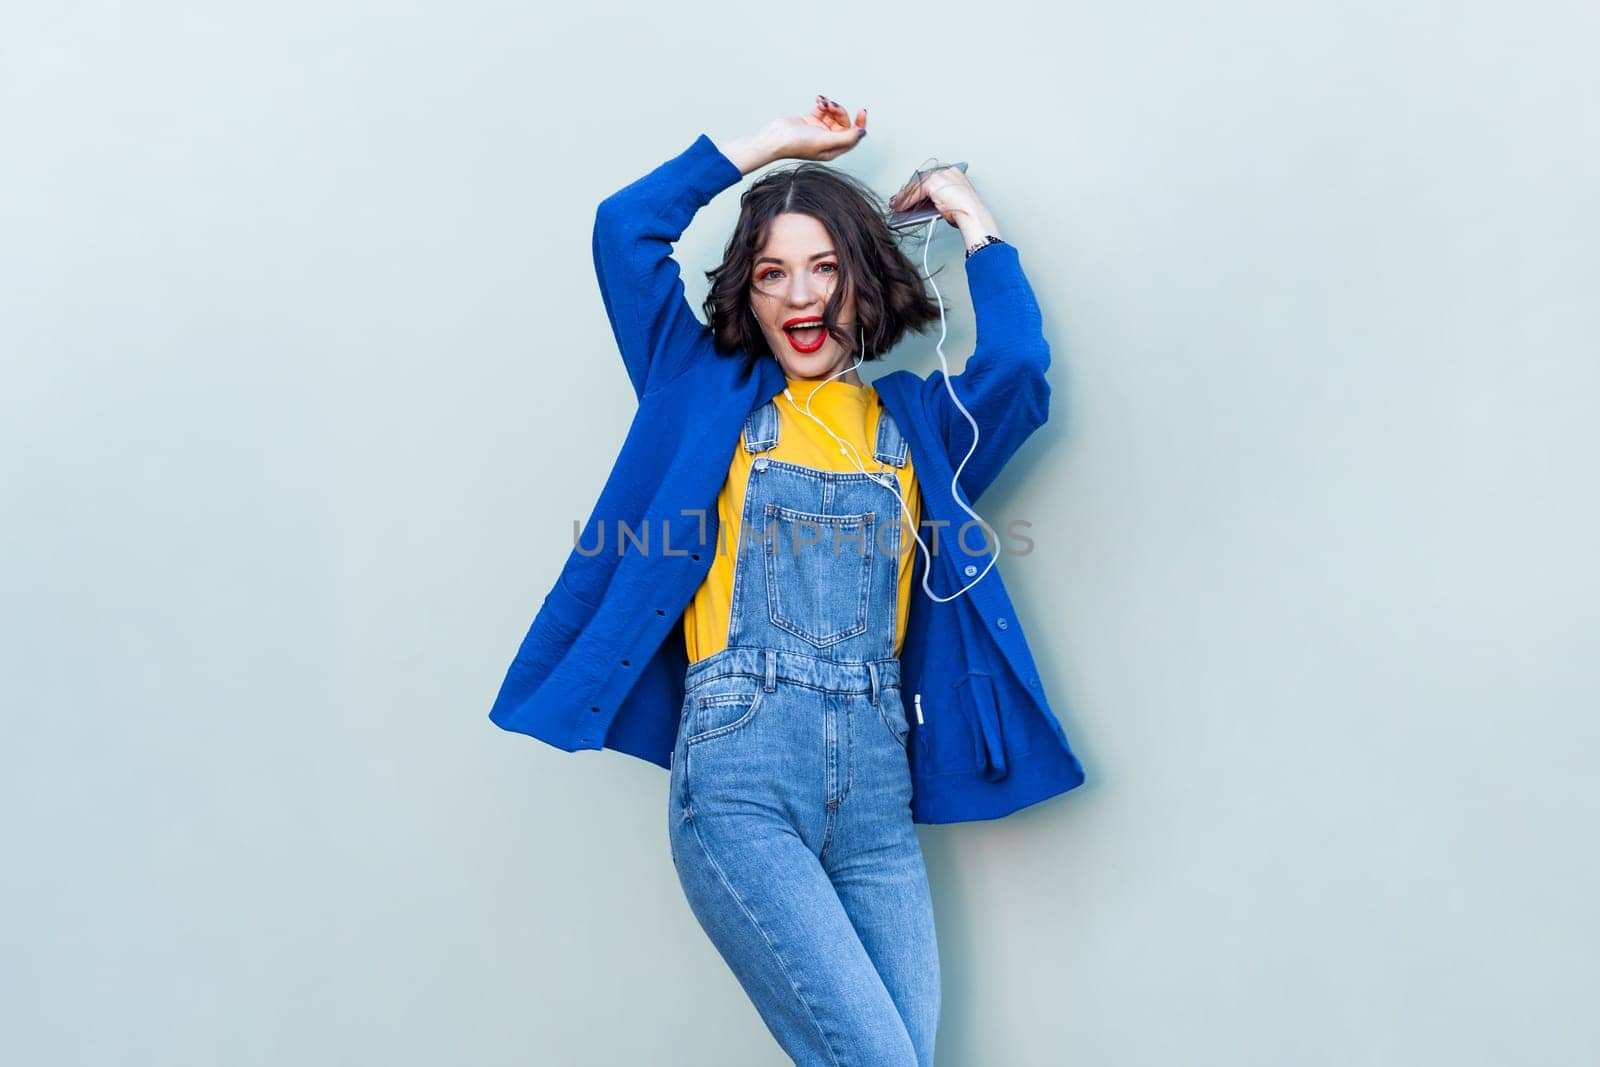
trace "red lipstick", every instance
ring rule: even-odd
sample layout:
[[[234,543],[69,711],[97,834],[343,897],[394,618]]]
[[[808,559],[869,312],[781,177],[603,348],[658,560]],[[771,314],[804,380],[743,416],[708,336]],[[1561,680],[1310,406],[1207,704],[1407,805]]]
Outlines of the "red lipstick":
[[[785,333],[792,348],[799,352],[808,354],[818,351],[829,335],[820,316],[800,316],[789,319],[783,324]],[[820,330],[816,341],[808,345],[800,342],[790,328],[800,324],[812,324]]]

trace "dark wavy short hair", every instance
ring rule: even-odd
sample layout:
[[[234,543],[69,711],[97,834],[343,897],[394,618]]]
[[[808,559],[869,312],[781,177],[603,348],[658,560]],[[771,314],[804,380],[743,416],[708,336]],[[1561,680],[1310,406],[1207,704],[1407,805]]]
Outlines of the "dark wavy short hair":
[[[822,314],[828,333],[848,351],[854,352],[861,338],[838,325],[837,314],[848,293],[854,292],[859,327],[866,334],[864,360],[882,358],[910,331],[919,333],[940,317],[940,303],[927,294],[921,274],[903,252],[875,193],[855,178],[821,163],[803,160],[799,165],[768,173],[743,192],[739,217],[719,265],[706,273],[712,284],[703,306],[718,354],[729,355],[742,351],[753,359],[772,352],[750,307],[754,260],[768,239],[771,223],[779,214],[796,213],[813,217],[829,232],[839,263],[839,280]]]

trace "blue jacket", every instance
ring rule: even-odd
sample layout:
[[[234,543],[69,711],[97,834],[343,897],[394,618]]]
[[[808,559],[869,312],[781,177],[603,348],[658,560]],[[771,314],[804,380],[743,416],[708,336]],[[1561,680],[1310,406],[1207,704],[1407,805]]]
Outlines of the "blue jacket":
[[[747,415],[783,391],[785,375],[775,358],[720,354],[688,302],[672,248],[701,206],[744,176],[703,134],[685,151],[601,202],[595,218],[593,252],[601,294],[639,406],[588,523],[517,650],[489,715],[493,723],[569,751],[610,748],[668,767],[685,692],[687,660],[682,614],[711,567],[718,536],[716,503]],[[901,660],[902,694],[911,724],[908,746],[915,822],[945,823],[1001,817],[1081,784],[1084,772],[1050,706],[998,567],[954,601],[933,603],[922,590],[923,554],[919,548]],[[1049,417],[1048,354],[1037,304],[1012,244],[998,243],[975,252],[965,263],[978,331],[975,349],[951,384],[980,427],[980,441],[959,482],[967,502],[976,501],[1023,442]],[[950,492],[954,468],[971,445],[971,426],[949,399],[942,370],[924,378],[900,369],[870,382],[908,441],[922,496],[924,523],[949,523],[919,530],[932,555],[931,588],[946,597],[986,567],[990,554],[980,526],[956,536],[970,518]]]

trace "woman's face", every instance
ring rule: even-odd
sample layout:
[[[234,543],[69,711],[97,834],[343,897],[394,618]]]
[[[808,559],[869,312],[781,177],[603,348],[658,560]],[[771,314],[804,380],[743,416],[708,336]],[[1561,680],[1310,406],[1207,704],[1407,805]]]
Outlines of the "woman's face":
[[[795,212],[777,215],[770,225],[766,244],[756,254],[751,281],[751,308],[769,346],[789,378],[823,380],[855,362],[855,352],[840,345],[822,326],[822,313],[839,280],[840,262],[827,229],[815,217]],[[838,324],[847,334],[857,331],[854,295],[847,295],[841,303]],[[856,371],[852,369],[838,380],[862,384]],[[786,329],[787,325],[810,321],[816,324],[809,328]]]

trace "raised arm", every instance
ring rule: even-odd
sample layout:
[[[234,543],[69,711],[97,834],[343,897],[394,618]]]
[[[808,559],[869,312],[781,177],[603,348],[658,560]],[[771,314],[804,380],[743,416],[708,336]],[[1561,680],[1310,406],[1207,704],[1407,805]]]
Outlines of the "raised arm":
[[[702,206],[753,170],[783,157],[830,159],[854,145],[865,132],[865,111],[860,113],[853,127],[838,104],[818,98],[817,109],[808,115],[776,119],[754,133],[717,142],[702,133],[686,150],[602,201],[596,212],[592,243],[595,270],[608,317],[636,396],[641,397],[671,380],[696,359],[712,355],[710,329],[699,321],[687,300],[679,266],[672,257],[673,246]]]
[[[1046,377],[1051,351],[1043,335],[1041,313],[1014,246],[1004,242],[983,245],[984,237],[1001,237],[996,221],[962,171],[942,168],[910,183],[889,201],[893,209],[931,199],[946,221],[960,230],[965,248],[978,248],[965,261],[976,326],[976,344],[961,373],[950,377],[948,385],[943,371],[934,371],[923,383],[923,400],[942,432],[952,467],[959,466],[973,444],[972,426],[950,396],[951,387],[982,430],[975,449],[962,470],[957,483],[970,503],[986,490],[1024,441],[1049,418],[1050,387]]]
[[[672,257],[672,248],[699,209],[742,176],[741,171],[702,133],[686,150],[602,201],[596,212],[592,241],[594,265],[605,309],[633,387],[638,398],[665,383],[710,348],[709,330],[697,319],[687,300],[679,266]]]
[[[1051,389],[1046,374],[1052,353],[1043,335],[1041,312],[1012,245],[998,242],[978,250],[965,262],[977,329],[976,344],[961,373],[953,376],[949,384],[982,429],[976,445],[957,482],[970,503],[985,491],[1028,437],[1048,420]],[[951,399],[941,370],[932,373],[923,387],[944,435],[952,468],[960,464],[973,444],[972,426]]]

